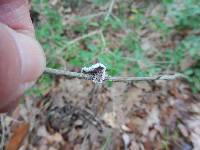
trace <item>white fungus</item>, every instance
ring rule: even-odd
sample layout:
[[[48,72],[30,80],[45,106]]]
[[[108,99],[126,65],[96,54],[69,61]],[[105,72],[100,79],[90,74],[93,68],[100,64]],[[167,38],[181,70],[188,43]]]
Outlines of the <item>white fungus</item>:
[[[81,69],[81,73],[87,74],[91,75],[92,78],[90,79],[95,83],[100,83],[100,84],[105,80],[106,74],[106,69],[105,65],[104,65],[100,63],[97,63],[89,67],[84,67]]]

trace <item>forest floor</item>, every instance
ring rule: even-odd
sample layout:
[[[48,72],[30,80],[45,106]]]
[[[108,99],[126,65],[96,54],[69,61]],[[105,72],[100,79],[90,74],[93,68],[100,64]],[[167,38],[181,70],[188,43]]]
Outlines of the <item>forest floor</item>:
[[[200,94],[192,92],[191,84],[184,80],[164,81],[132,82],[128,83],[120,82],[109,84],[105,83],[101,84],[95,84],[90,81],[75,79],[68,79],[64,77],[54,77],[52,83],[40,97],[32,95],[25,96],[23,101],[12,114],[1,116],[1,144],[7,143],[5,147],[8,150],[13,150],[17,149],[24,150],[119,150],[200,150]],[[144,28],[141,34],[143,47],[153,51],[148,51],[150,57],[158,49],[162,50],[167,47],[172,47],[180,40],[182,35],[176,35],[180,37],[173,40],[169,37],[164,44],[157,32]],[[73,5],[66,10],[62,7],[62,3],[56,0],[51,0],[50,4],[57,8],[64,17],[63,22],[68,25],[77,24],[73,20],[73,16],[84,16],[92,11],[101,11],[104,7],[98,8],[85,5],[77,10],[73,11]],[[111,43],[108,47],[111,49],[119,46],[119,42],[125,31],[118,31],[110,29],[108,33],[104,33],[106,38],[110,39]],[[80,68],[69,65],[68,61],[59,58],[60,63],[74,71],[80,71]],[[73,39],[81,34],[67,29],[65,33]],[[187,60],[182,62],[181,67],[187,67],[194,63]],[[155,5],[152,10],[160,9],[160,5]],[[144,64],[139,63],[141,69],[146,69]],[[149,6],[148,13],[156,13],[151,11],[152,6]],[[114,13],[118,7],[114,5],[113,9]],[[90,28],[89,30],[92,31],[97,29]],[[84,41],[81,46],[85,48]],[[44,19],[42,15],[38,19]],[[99,40],[93,41],[98,44]],[[138,5],[141,3],[136,1]]]

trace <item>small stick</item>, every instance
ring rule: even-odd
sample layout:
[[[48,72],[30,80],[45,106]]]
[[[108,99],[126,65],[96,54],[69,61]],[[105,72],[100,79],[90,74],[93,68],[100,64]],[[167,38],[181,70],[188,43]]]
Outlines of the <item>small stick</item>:
[[[121,82],[139,81],[146,81],[163,80],[173,80],[181,78],[186,78],[185,76],[179,73],[175,73],[177,74],[169,75],[159,75],[147,77],[116,77],[106,76],[104,80],[105,81]],[[90,80],[92,79],[92,75],[81,73],[68,71],[66,70],[61,70],[49,68],[46,68],[45,71],[46,74],[54,75],[59,76],[65,76],[71,78],[77,78],[81,79]]]
[[[86,38],[93,36],[97,34],[99,34],[103,31],[99,30],[97,30],[92,32],[91,32],[82,36],[75,39],[71,41],[67,42],[67,45],[70,45],[75,43]]]
[[[44,72],[44,73],[52,75],[61,76],[65,76],[71,78],[73,78],[86,79],[86,80],[90,78],[91,76],[92,75],[88,75],[83,73],[73,72],[65,70],[61,70],[50,68],[46,68]]]
[[[112,0],[109,7],[108,11],[105,17],[105,20],[108,20],[108,17],[111,15],[112,11],[115,1],[116,0]]]
[[[185,78],[184,75],[183,75],[179,73],[175,73],[177,74],[169,75],[161,75],[146,77],[108,77],[105,79],[111,81],[115,82],[119,82],[132,81],[147,81],[162,80],[174,80],[180,78]]]

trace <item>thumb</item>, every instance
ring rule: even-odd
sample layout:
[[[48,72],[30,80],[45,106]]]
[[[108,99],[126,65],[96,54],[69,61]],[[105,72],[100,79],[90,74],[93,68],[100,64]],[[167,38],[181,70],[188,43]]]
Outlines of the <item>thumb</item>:
[[[37,41],[33,38],[27,35],[17,32],[5,25],[0,24],[0,110],[6,110],[9,105],[9,108],[15,107],[16,103],[16,99],[28,88],[32,85],[32,84],[42,73],[44,69],[45,65],[45,59],[44,54],[41,47]]]

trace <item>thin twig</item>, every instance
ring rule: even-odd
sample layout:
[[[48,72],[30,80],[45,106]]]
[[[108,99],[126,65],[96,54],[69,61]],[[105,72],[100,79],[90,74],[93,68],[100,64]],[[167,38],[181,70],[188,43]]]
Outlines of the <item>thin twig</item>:
[[[94,35],[99,34],[103,31],[99,30],[96,30],[96,31],[91,32],[82,36],[75,39],[66,43],[68,44],[66,45],[70,45],[75,43],[86,38],[90,37]]]
[[[109,7],[108,12],[106,15],[105,20],[108,20],[108,17],[111,15],[112,11],[115,1],[116,0],[112,0]]]
[[[175,73],[177,74],[169,75],[161,75],[146,77],[108,77],[105,79],[110,81],[117,82],[121,82],[136,81],[147,81],[162,80],[174,80],[180,78],[185,78],[184,75],[183,75],[179,73]]]
[[[45,71],[46,74],[49,74],[59,76],[65,76],[69,78],[73,78],[86,79],[86,80],[90,79],[91,75],[84,74],[82,73],[74,72],[63,70],[54,69],[50,68],[46,68]]]
[[[83,16],[79,18],[80,20],[83,19],[93,19],[93,18],[101,16],[106,14],[106,12],[104,11],[100,12],[97,13],[93,14],[92,14],[85,16]],[[77,18],[77,17],[76,16],[76,18]]]
[[[163,80],[173,80],[181,78],[186,78],[185,76],[179,73],[175,73],[177,74],[169,75],[159,75],[147,77],[117,77],[105,76],[107,77],[103,80],[106,81],[121,82],[139,81],[146,81]],[[56,75],[57,76],[65,76],[71,78],[76,78],[89,80],[93,79],[92,76],[92,75],[81,73],[68,71],[66,70],[59,70],[50,68],[46,68],[45,71],[46,74]]]

